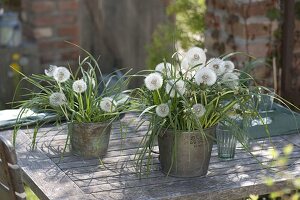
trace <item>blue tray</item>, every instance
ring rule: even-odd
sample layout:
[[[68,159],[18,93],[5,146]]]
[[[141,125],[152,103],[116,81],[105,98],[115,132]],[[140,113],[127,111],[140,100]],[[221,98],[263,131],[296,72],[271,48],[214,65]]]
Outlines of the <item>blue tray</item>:
[[[278,104],[274,103],[271,112],[261,113],[261,115],[267,125],[263,125],[260,120],[254,120],[252,121],[252,125],[249,129],[249,134],[250,138],[254,139],[263,138],[271,136],[285,135],[286,134],[300,133],[300,114],[286,108]],[[269,131],[270,135],[265,131],[266,127]]]

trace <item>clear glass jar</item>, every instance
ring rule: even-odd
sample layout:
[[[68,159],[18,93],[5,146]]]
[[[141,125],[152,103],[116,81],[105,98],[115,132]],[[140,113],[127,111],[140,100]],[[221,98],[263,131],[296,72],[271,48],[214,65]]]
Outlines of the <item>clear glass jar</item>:
[[[229,160],[234,158],[237,141],[237,140],[232,130],[229,126],[223,125],[222,126],[221,124],[217,126],[216,132],[217,144],[218,152],[218,156],[220,159],[224,159]]]

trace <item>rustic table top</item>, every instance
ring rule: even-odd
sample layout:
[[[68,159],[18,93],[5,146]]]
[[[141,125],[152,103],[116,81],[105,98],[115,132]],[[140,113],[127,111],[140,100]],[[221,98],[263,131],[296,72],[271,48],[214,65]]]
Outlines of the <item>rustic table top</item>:
[[[269,170],[264,169],[261,164],[270,165],[271,159],[267,151],[274,145],[279,149],[292,142],[295,147],[291,157],[287,171],[295,176],[300,176],[300,134],[295,134],[272,137],[272,141],[265,139],[256,140],[252,147],[252,155],[241,148],[237,149],[235,159],[228,161],[222,161],[218,159],[216,146],[214,144],[207,177],[183,178],[166,177],[159,169],[159,163],[157,157],[154,158],[152,169],[150,175],[139,178],[136,173],[134,157],[140,141],[147,128],[146,124],[136,129],[137,118],[132,115],[127,115],[122,120],[122,124],[127,126],[128,133],[124,139],[120,133],[118,123],[114,123],[107,155],[102,160],[96,159],[84,159],[74,155],[67,149],[62,158],[62,154],[66,140],[66,126],[41,128],[38,133],[37,150],[30,150],[32,129],[23,129],[18,133],[16,150],[19,164],[23,171],[23,179],[41,199],[238,199],[246,197],[250,194],[266,194],[277,189],[288,181],[286,178],[277,176]],[[276,187],[267,187],[264,183],[264,177],[269,174],[276,178]],[[12,131],[5,131],[0,134],[10,139]]]

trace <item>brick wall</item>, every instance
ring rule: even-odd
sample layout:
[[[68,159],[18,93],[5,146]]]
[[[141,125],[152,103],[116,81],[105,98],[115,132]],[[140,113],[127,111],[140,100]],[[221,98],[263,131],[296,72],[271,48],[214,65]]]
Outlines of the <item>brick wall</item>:
[[[52,64],[60,65],[73,64],[77,59],[79,52],[77,48],[65,42],[68,41],[79,45],[80,37],[79,15],[79,0],[22,0],[22,16],[24,37],[28,40],[31,40],[36,42],[38,46],[40,55],[40,61],[44,67],[45,66]]]
[[[279,27],[279,24],[277,20],[271,20],[267,15],[268,11],[274,9],[278,9],[279,5],[277,0],[228,0],[224,1],[218,0],[206,0],[207,8],[206,21],[205,44],[209,52],[211,52],[212,56],[216,56],[235,51],[242,51],[258,58],[274,57],[271,55],[276,55],[278,47],[277,41],[275,36],[276,31]],[[262,83],[270,86],[273,84],[272,67],[261,65],[255,69],[254,76]],[[240,65],[247,61],[247,57],[239,56],[235,57],[236,62]],[[270,64],[270,60],[264,60]]]

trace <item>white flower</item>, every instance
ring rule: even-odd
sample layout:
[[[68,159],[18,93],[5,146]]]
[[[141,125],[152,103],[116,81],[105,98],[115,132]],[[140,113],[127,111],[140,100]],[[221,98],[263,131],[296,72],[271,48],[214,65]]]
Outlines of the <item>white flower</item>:
[[[188,71],[189,71],[190,68],[188,59],[185,57],[184,57],[181,62],[180,67],[181,67],[181,71],[184,73]]]
[[[112,112],[116,110],[116,102],[110,97],[105,97],[101,100],[100,105],[100,107],[103,111],[108,112]]]
[[[196,73],[196,71],[194,70],[187,72],[184,74],[185,78],[185,79],[189,79],[189,80],[193,79]]]
[[[166,117],[169,113],[169,108],[168,104],[161,104],[157,106],[155,110],[157,115],[160,117]]]
[[[199,86],[202,83],[207,85],[209,86],[213,85],[216,81],[217,80],[217,76],[215,72],[209,68],[205,67],[204,67],[200,69],[199,69],[196,74],[195,77],[195,81]]]
[[[190,66],[193,67],[197,65],[201,65],[205,64],[206,60],[206,56],[205,51],[201,48],[197,47],[193,47],[189,49],[186,54],[186,57]]]
[[[229,61],[224,61],[224,65],[225,73],[232,72],[233,72],[233,71],[235,67],[233,62]]]
[[[56,81],[61,83],[67,81],[70,77],[71,74],[70,73],[68,69],[64,67],[58,67],[54,70],[53,75],[53,76]]]
[[[162,76],[158,73],[152,73],[150,74],[146,77],[144,81],[147,88],[152,91],[152,90],[156,90],[161,88],[163,84],[163,80]]]
[[[225,70],[224,65],[224,61],[218,58],[211,58],[208,62],[207,67],[211,69],[215,72],[217,76],[224,74]]]
[[[169,80],[166,85],[166,93],[170,95],[170,97],[175,97],[175,95],[176,93],[178,98],[179,96],[184,94],[186,90],[185,83],[183,80]]]
[[[163,63],[159,63],[156,67],[155,70],[159,72],[164,73],[168,70],[170,70],[172,66],[173,65],[167,62],[166,63],[162,62]]]
[[[56,92],[52,94],[51,94],[49,98],[49,102],[51,106],[57,107],[65,104],[66,102],[66,95],[65,97],[64,93],[60,92]]]
[[[205,113],[206,111],[205,107],[201,104],[194,104],[192,107],[193,110],[195,115],[198,117],[202,117]]]
[[[45,74],[49,77],[53,77],[53,74],[54,72],[57,68],[58,67],[54,65],[50,65],[49,68],[44,70]]]
[[[173,73],[174,75],[175,70],[172,65],[171,63],[165,62],[167,63],[161,62],[163,63],[159,63],[156,67],[155,70],[161,73],[166,75],[167,77],[171,77],[172,75]]]
[[[84,80],[80,79],[82,80],[78,80],[73,83],[72,88],[74,92],[78,93],[82,93],[86,91],[87,87],[87,85]]]
[[[225,73],[223,76],[222,80],[224,83],[226,85],[231,88],[237,87],[239,84],[239,78],[236,74],[232,73]]]
[[[190,79],[193,78],[197,70],[198,69],[203,66],[203,65],[199,67],[199,66],[194,68],[190,66],[187,58],[186,57],[182,59],[180,66],[181,69],[180,69],[182,73],[186,79]]]

